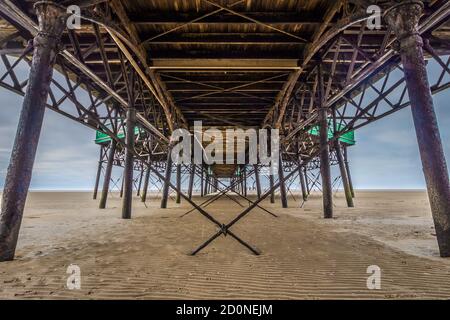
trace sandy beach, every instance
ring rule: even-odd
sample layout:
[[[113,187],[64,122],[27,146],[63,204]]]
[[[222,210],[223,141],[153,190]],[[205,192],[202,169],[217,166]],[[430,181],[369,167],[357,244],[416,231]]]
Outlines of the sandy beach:
[[[187,254],[216,231],[216,227],[197,212],[179,218],[192,207],[185,202],[178,206],[172,199],[167,210],[159,209],[159,199],[151,198],[145,205],[135,198],[133,220],[121,220],[120,215],[121,201],[117,194],[111,195],[107,210],[99,210],[90,193],[58,192],[32,192],[29,196],[19,240],[16,261],[0,263],[0,298],[13,299],[268,299],[407,299],[450,298],[450,259],[439,258],[426,192],[420,191],[359,191],[355,197],[356,208],[348,209],[342,194],[335,195],[335,219],[325,221],[321,217],[321,197],[315,194],[301,209],[298,196],[289,198],[290,209],[282,210],[278,198],[276,204],[263,203],[265,208],[279,215],[277,219],[258,208],[232,228],[235,233],[262,251],[262,255],[256,257],[230,237],[220,237],[195,257]],[[239,200],[242,206],[229,200],[223,199],[206,208],[220,221],[229,222],[249,204]],[[382,271],[381,290],[368,290],[366,284],[367,266],[378,265]],[[72,264],[78,265],[81,270],[81,290],[66,289],[67,267]],[[199,204],[203,199],[195,198]]]

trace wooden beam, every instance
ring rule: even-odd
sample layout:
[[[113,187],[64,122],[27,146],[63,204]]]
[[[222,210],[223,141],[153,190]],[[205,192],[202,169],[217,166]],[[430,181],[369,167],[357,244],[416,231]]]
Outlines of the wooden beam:
[[[235,70],[239,69],[274,70],[296,70],[300,69],[298,65],[298,60],[294,59],[188,59],[190,60],[182,59],[154,59],[152,66],[148,67],[151,69],[178,69],[176,70],[185,69],[231,69]]]
[[[127,32],[131,38],[131,40],[137,47],[141,56],[145,59],[147,59],[147,53],[141,44],[141,40],[140,39],[136,28],[134,24],[130,20],[123,5],[121,0],[110,0],[109,3],[110,7],[112,8],[119,19],[124,28]]]
[[[130,14],[130,19],[133,24],[145,26],[149,25],[153,26],[158,25],[180,25],[188,23],[191,25],[203,25],[222,24],[239,26],[254,25],[254,21],[244,20],[240,17],[223,11],[220,15],[204,17],[209,13],[189,12],[173,12],[169,13],[165,11],[160,12],[140,13],[134,13]],[[240,14],[258,20],[263,23],[273,25],[287,25],[310,26],[320,25],[324,22],[317,13],[312,11],[292,12],[260,12],[250,11],[242,12],[235,10]],[[197,19],[202,18],[201,21]]]

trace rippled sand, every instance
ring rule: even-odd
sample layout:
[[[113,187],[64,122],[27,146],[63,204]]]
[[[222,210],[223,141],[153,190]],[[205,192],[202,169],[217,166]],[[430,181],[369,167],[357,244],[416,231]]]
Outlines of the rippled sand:
[[[450,298],[450,260],[438,258],[433,226],[426,196],[424,192],[358,192],[355,209],[346,209],[342,195],[336,195],[335,219],[326,221],[321,218],[321,198],[315,195],[300,209],[298,199],[290,198],[290,209],[282,210],[279,201],[273,205],[265,201],[263,206],[278,214],[278,219],[261,210],[255,210],[231,230],[260,249],[263,254],[256,257],[230,237],[220,237],[195,257],[189,256],[189,252],[216,231],[215,227],[197,212],[178,218],[191,207],[185,202],[178,206],[170,200],[168,210],[159,209],[159,200],[151,198],[145,206],[135,198],[133,219],[128,221],[120,219],[120,199],[115,194],[108,204],[108,209],[100,211],[89,193],[32,193],[28,201],[15,262],[0,263],[0,298],[48,298],[105,299],[114,298],[137,299],[232,299],[273,299]],[[229,222],[244,208],[234,202],[224,199],[206,208],[220,221]],[[79,265],[82,275],[82,289],[70,291],[66,288],[67,268],[71,264]],[[378,265],[382,271],[382,290],[368,290],[366,269],[371,265]],[[240,200],[243,207],[248,204]],[[203,200],[196,198],[197,204]]]

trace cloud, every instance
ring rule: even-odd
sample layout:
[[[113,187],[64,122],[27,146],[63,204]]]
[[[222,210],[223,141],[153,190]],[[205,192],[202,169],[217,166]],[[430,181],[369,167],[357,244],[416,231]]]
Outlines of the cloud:
[[[349,149],[349,157],[355,188],[424,188],[425,186],[421,163],[410,109],[406,108],[394,114],[362,128],[356,132],[357,145]],[[91,130],[47,109],[45,117],[34,169],[31,188],[38,189],[86,189],[91,188],[94,182],[97,165],[99,149],[93,142],[95,133]],[[22,98],[4,89],[0,89],[0,168],[0,189],[3,185],[18,122]],[[450,99],[450,91],[437,94],[434,100],[447,160],[450,161],[450,109],[447,104]],[[118,177],[121,173],[119,169],[114,169]],[[26,75],[25,66],[22,76]]]

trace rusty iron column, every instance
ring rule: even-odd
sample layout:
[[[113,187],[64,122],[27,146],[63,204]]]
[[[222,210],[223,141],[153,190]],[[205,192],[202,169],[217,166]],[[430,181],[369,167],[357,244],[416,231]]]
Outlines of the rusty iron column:
[[[302,199],[305,201],[307,201],[308,196],[305,184],[305,178],[303,174],[302,166],[300,165],[298,166],[298,170],[300,185],[302,193]]]
[[[133,99],[131,99],[129,108],[127,108],[126,119],[126,140],[125,161],[123,189],[122,216],[123,219],[130,219],[131,217],[132,206],[133,190],[133,182],[134,160],[133,151],[134,147],[135,133],[136,111],[133,104]]]
[[[166,168],[165,175],[165,179],[163,183],[163,187],[161,204],[161,208],[166,209],[169,195],[169,185],[171,180],[172,164],[172,146],[169,146],[167,158]]]
[[[110,183],[114,161],[115,154],[116,148],[116,144],[114,140],[111,140],[110,145],[106,167],[104,176],[102,192],[100,201],[99,206],[100,209],[105,209],[108,196]]]
[[[204,191],[203,193],[205,196],[209,194],[208,190],[209,184],[209,174],[208,170],[205,170],[205,176]]]
[[[195,175],[196,168],[196,164],[192,164],[191,166],[191,170],[189,180],[188,195],[189,199],[192,199],[193,190]]]
[[[298,168],[299,181],[302,194],[302,197],[303,201],[307,201],[308,195],[307,189],[305,183],[305,178],[303,174],[303,169],[302,162],[301,151],[300,136],[298,136],[297,145],[298,155],[298,159],[299,163]]]
[[[244,197],[247,197],[247,168],[244,164],[242,172],[243,176],[243,193]]]
[[[398,47],[402,62],[407,86],[411,103],[411,109],[417,137],[428,194],[435,226],[437,239],[441,257],[450,257],[450,187],[448,171],[442,145],[426,69],[426,65],[422,48],[423,41],[418,31],[418,23],[423,11],[423,3],[419,1],[404,1],[389,9],[385,15],[385,19],[394,32],[398,40]]]
[[[304,176],[305,180],[305,185],[307,194],[309,195],[311,190],[310,189],[309,183],[308,172],[306,165],[303,169]]]
[[[348,150],[346,145],[343,145],[342,148],[343,148],[343,152],[345,167],[351,192],[352,198],[355,198],[355,196],[351,174],[348,159]]]
[[[257,194],[257,195],[258,200],[261,196],[261,187],[259,171],[258,165],[254,165],[255,175],[256,188]]]
[[[177,169],[176,176],[176,184],[177,188],[176,197],[176,203],[179,204],[181,203],[181,169],[181,164],[177,164],[176,171]]]
[[[142,170],[140,172],[138,186],[137,193],[137,197],[140,197],[141,193],[142,182],[144,174],[144,170],[142,167]]]
[[[32,175],[32,171],[44,116],[45,109],[55,62],[62,34],[66,25],[67,14],[66,9],[52,2],[42,1],[35,4],[39,25],[39,31],[33,41],[34,49],[29,78],[28,86],[24,98],[17,131],[5,182],[0,219],[0,261],[9,261],[14,259],[17,242],[25,204]]]
[[[280,151],[280,156],[278,170],[279,179],[280,187],[280,195],[282,206],[282,208],[288,208],[287,194],[286,190],[286,186],[284,176],[284,171],[282,159],[281,150]]]
[[[275,199],[274,182],[274,174],[273,170],[272,165],[270,165],[269,180],[269,187],[271,191],[270,196],[270,203],[274,204],[275,203]]]
[[[148,169],[147,167],[146,172],[144,179],[144,183],[141,196],[141,202],[146,202],[147,198],[148,189],[150,177],[151,171],[149,167]],[[150,156],[149,157],[149,165],[151,165]]]
[[[354,207],[354,205],[352,193],[349,180],[346,169],[345,164],[344,158],[342,153],[341,144],[339,140],[335,140],[335,149],[339,167],[342,181],[343,182],[344,190],[345,195],[348,208],[349,207]]]
[[[320,169],[322,181],[323,204],[324,214],[324,218],[328,219],[333,217],[333,212],[332,189],[329,151],[328,138],[328,118],[327,109],[324,103],[324,83],[322,65],[321,62],[318,67],[319,80],[318,99],[319,122],[320,130],[320,148],[321,152],[320,157]]]
[[[337,138],[334,143],[334,144],[336,155],[338,162],[341,177],[344,188],[345,197],[346,197],[347,206],[350,207],[354,207],[353,198],[348,177],[344,159],[342,152],[341,143]],[[336,110],[334,107],[333,112],[333,132],[335,133],[338,131],[337,126],[336,114]]]
[[[124,177],[122,177],[121,186],[119,197],[122,198],[123,198],[124,188]]]
[[[201,171],[200,184],[200,194],[201,192],[200,196],[203,197],[204,197],[204,170],[203,165],[199,165],[201,166],[200,171]]]
[[[103,161],[104,147],[103,144],[100,148],[100,155],[96,177],[95,183],[94,187],[93,198],[95,201],[97,198],[98,191],[103,165]]]

